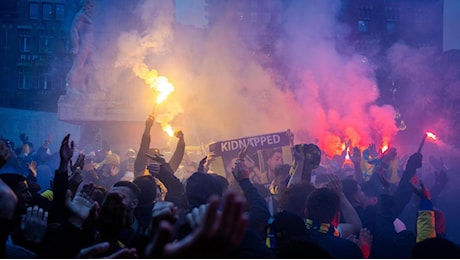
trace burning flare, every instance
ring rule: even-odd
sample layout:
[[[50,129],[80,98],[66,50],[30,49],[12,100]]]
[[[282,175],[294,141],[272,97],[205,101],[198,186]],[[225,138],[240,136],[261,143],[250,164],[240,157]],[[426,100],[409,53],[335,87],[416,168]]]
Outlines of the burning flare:
[[[174,130],[173,130],[171,125],[167,123],[163,123],[165,124],[162,124],[162,129],[171,137],[175,136],[174,135]]]
[[[160,76],[158,77],[154,77],[149,79],[148,82],[151,88],[155,89],[159,94],[156,100],[156,103],[159,104],[163,102],[169,95],[171,93],[174,91],[174,87],[165,76]]]
[[[437,139],[436,135],[430,132],[426,132],[426,136],[432,139],[433,140],[437,140]]]
[[[382,145],[381,149],[381,153],[385,153],[385,151],[387,151],[389,147],[387,144],[383,144],[385,145]]]

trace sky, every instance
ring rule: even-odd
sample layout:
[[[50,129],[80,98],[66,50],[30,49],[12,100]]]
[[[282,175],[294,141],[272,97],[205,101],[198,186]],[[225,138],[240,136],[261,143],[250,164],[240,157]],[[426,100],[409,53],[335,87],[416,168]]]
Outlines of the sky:
[[[460,22],[460,1],[456,0],[444,0],[444,29],[443,50],[446,51],[452,49],[460,49],[460,38],[459,34]]]
[[[205,0],[175,0],[176,8],[176,15],[177,21],[183,24],[192,25],[197,26],[195,27],[203,28],[207,26],[207,21],[205,17],[205,11],[204,7],[205,3]]]

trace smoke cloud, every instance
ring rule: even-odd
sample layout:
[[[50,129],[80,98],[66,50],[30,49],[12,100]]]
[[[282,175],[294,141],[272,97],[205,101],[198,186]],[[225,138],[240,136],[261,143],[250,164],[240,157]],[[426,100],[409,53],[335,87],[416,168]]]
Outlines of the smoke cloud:
[[[392,145],[399,130],[395,122],[395,104],[378,103],[380,95],[375,74],[379,64],[374,64],[367,58],[354,53],[340,54],[337,50],[337,40],[348,33],[349,28],[337,21],[336,16],[341,6],[339,0],[293,1],[281,8],[281,1],[271,1],[267,8],[273,11],[269,17],[273,23],[255,25],[247,22],[251,17],[241,16],[241,10],[249,9],[238,1],[228,1],[220,17],[205,30],[175,22],[173,0],[149,0],[128,6],[110,7],[110,10],[126,9],[123,17],[110,23],[109,14],[105,14],[107,30],[114,31],[110,46],[100,53],[110,74],[109,84],[121,98],[130,98],[146,112],[145,118],[152,109],[155,95],[146,82],[151,77],[166,76],[175,88],[166,101],[157,107],[157,121],[170,123],[175,130],[182,129],[187,137],[187,143],[191,145],[205,145],[209,142],[292,129],[296,135],[296,142],[316,143],[330,156],[341,152],[346,141],[350,140],[353,145],[364,147],[371,143],[379,145]],[[437,82],[439,78],[434,77],[429,66],[429,55],[411,49],[403,44],[396,44],[386,54],[393,72],[409,81],[415,77],[424,77],[423,82]],[[260,31],[270,32],[281,9],[283,22],[276,28],[279,32],[271,44],[272,51],[269,57],[253,46],[264,45],[260,37]],[[436,90],[425,87],[425,92],[419,91],[415,92],[414,102],[429,102],[424,99]],[[409,126],[418,113],[403,115]],[[455,86],[449,85],[452,92],[456,91]],[[282,69],[273,70],[268,64]],[[125,25],[120,21],[132,21]],[[404,107],[398,104],[398,111]]]

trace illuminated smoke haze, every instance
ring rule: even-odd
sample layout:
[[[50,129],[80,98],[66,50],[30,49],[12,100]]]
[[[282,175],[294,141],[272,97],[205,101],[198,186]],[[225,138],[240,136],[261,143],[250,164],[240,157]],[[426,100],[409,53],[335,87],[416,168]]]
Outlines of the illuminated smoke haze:
[[[379,147],[383,142],[393,145],[398,129],[394,120],[395,113],[394,104],[377,103],[380,94],[376,80],[376,69],[380,66],[390,66],[397,75],[423,74],[427,81],[435,81],[430,65],[428,58],[420,58],[427,51],[413,50],[402,43],[396,44],[385,53],[388,64],[374,64],[367,58],[348,51],[346,55],[339,54],[336,47],[337,37],[345,37],[349,29],[335,19],[341,0],[293,1],[283,9],[284,20],[279,38],[275,39],[273,56],[265,57],[247,47],[257,45],[256,33],[246,35],[244,40],[238,32],[236,16],[238,4],[229,4],[218,21],[204,30],[192,26],[175,23],[174,1],[158,1],[150,0],[136,3],[118,3],[116,7],[103,0],[96,8],[106,8],[99,15],[105,18],[101,23],[111,34],[103,39],[104,46],[99,48],[99,53],[105,73],[103,85],[109,87],[115,98],[134,100],[144,114],[135,118],[146,118],[152,109],[154,96],[142,77],[140,68],[157,71],[158,75],[166,76],[175,85],[175,91],[157,109],[157,121],[169,121],[174,129],[183,129],[189,145],[205,145],[211,142],[292,129],[296,135],[296,142],[317,143],[329,155],[339,152],[346,140],[351,139],[353,145],[364,147],[373,142]],[[411,113],[403,114],[414,140],[410,140],[415,150],[424,130],[438,131],[427,125],[417,125],[422,111],[412,109]],[[416,102],[423,102],[434,89],[427,88],[427,92],[414,91]],[[266,68],[263,63],[282,64],[283,70],[275,71]],[[408,79],[404,88],[405,94],[412,92],[416,84]],[[432,126],[443,129],[442,120],[437,120]],[[165,139],[160,131],[152,140]],[[374,51],[379,52],[378,40]],[[282,3],[273,1],[274,7]],[[405,107],[398,104],[400,110]]]

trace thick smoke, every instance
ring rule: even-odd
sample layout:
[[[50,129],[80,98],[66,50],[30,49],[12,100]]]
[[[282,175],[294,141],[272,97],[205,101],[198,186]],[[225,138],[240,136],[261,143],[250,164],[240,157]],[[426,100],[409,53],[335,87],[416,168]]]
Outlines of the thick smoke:
[[[137,23],[119,32],[117,40],[116,57],[113,61],[112,83],[122,90],[129,84],[129,96],[134,96],[138,104],[147,108],[153,106],[154,95],[144,81],[147,74],[167,77],[175,85],[175,91],[157,109],[158,117],[170,122],[174,129],[182,129],[189,137],[189,144],[199,145],[219,140],[293,129],[297,136],[297,142],[316,142],[330,155],[340,152],[345,142],[350,139],[354,145],[366,146],[372,142],[379,144],[391,142],[397,131],[394,120],[395,109],[388,105],[380,106],[376,104],[379,94],[374,74],[375,66],[359,55],[340,55],[335,49],[336,35],[343,33],[344,27],[335,20],[340,1],[294,1],[284,9],[277,9],[281,4],[272,0],[273,13],[283,11],[284,23],[278,26],[280,33],[275,41],[273,54],[268,57],[253,47],[259,42],[259,31],[271,29],[263,26],[246,26],[244,36],[240,32],[240,24],[251,17],[239,17],[239,11],[249,7],[244,6],[238,1],[230,1],[222,10],[222,16],[204,31],[193,27],[175,23],[174,1],[143,1],[133,8],[131,15],[137,18]],[[266,63],[284,66],[284,70],[267,69]]]

